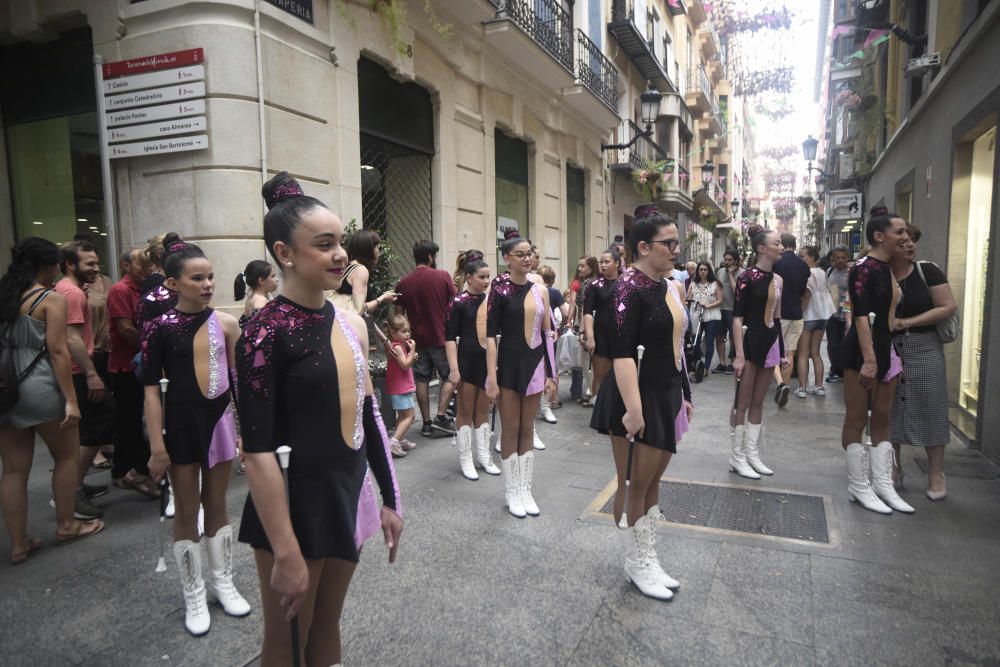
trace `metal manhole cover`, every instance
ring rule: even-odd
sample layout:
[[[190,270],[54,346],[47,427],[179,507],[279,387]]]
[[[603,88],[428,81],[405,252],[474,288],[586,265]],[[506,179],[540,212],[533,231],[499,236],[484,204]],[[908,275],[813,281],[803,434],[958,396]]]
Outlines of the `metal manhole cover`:
[[[667,521],[673,523],[824,543],[830,543],[823,498],[818,496],[669,481],[660,481],[660,507]],[[612,494],[601,509],[603,513],[612,514],[615,494]]]

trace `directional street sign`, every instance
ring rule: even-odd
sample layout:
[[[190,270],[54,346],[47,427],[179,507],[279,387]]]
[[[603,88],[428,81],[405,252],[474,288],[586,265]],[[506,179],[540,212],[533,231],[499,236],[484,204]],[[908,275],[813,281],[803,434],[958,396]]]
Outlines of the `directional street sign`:
[[[109,146],[109,155],[112,159],[179,152],[205,149],[209,147],[208,135],[202,134],[189,136],[113,145]]]
[[[205,114],[206,106],[204,100],[196,99],[161,105],[107,113],[105,117],[107,126],[112,127],[176,118]]]
[[[204,82],[194,82],[194,83],[175,85],[153,89],[107,96],[107,108],[112,109],[120,109],[147,105],[158,104],[171,101],[204,97],[206,93]]]
[[[104,94],[112,94],[189,82],[205,80],[205,68],[203,64],[167,70],[162,70],[104,80]]]
[[[205,116],[195,116],[197,117],[166,120],[160,122],[108,129],[109,143],[128,141],[152,137],[158,137],[206,131],[207,125]]]

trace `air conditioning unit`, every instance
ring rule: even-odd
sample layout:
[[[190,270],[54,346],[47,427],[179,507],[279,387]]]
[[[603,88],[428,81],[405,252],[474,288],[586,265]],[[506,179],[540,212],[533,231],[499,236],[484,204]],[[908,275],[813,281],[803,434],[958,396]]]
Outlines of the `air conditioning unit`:
[[[941,63],[941,57],[940,53],[930,53],[906,61],[904,68],[905,76],[909,78],[917,77],[921,77],[940,67]]]

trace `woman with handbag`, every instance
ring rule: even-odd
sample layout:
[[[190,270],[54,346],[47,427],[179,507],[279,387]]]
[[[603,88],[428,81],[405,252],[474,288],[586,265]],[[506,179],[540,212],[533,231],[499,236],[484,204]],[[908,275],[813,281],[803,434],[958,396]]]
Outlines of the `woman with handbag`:
[[[891,266],[895,279],[899,282],[903,295],[896,319],[893,339],[906,369],[904,379],[897,387],[892,408],[890,437],[895,453],[893,481],[897,488],[902,486],[903,472],[900,460],[900,446],[904,444],[925,448],[928,460],[928,484],[926,495],[931,500],[943,500],[946,495],[946,484],[943,470],[944,448],[950,439],[950,433],[947,403],[942,400],[941,392],[947,385],[947,380],[943,344],[955,340],[957,325],[954,318],[957,307],[945,274],[932,262],[915,260],[915,246],[921,235],[920,228],[908,224],[910,241],[906,244],[904,256],[892,259]]]
[[[60,254],[57,246],[48,240],[31,237],[23,240],[14,247],[8,271],[0,280],[0,337],[3,384],[0,400],[0,459],[2,463],[0,482],[0,506],[11,542],[10,561],[14,565],[22,563],[43,544],[40,539],[28,539],[26,534],[28,497],[27,484],[32,465],[36,432],[46,443],[54,462],[52,484],[57,516],[56,542],[63,544],[98,533],[105,527],[100,520],[81,522],[74,519],[74,502],[78,479],[79,423],[80,410],[72,380],[67,339],[67,307],[65,298],[51,289],[59,273]]]

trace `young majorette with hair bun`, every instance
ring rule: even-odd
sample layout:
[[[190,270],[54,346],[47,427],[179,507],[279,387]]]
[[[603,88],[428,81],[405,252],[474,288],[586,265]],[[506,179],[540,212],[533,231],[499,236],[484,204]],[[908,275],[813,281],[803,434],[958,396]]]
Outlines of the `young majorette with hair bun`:
[[[753,224],[747,232],[757,261],[739,277],[734,295],[733,330],[736,353],[734,368],[738,392],[735,407],[730,413],[731,445],[730,470],[748,479],[760,479],[760,475],[772,475],[773,471],[764,464],[760,457],[759,446],[763,425],[763,401],[769,388],[774,366],[788,366],[781,329],[780,313],[782,278],[773,272],[773,266],[781,254],[782,247],[778,233]],[[744,426],[743,433],[739,433],[739,426]]]
[[[551,392],[555,389],[556,365],[552,321],[547,289],[528,279],[534,254],[528,241],[512,235],[501,245],[501,252],[508,264],[510,271],[493,280],[487,302],[487,396],[498,403],[501,425],[501,468],[505,479],[507,508],[512,515],[519,518],[539,515],[539,509],[532,495],[534,425],[542,391]]]
[[[364,542],[381,529],[389,550],[389,562],[394,562],[403,525],[400,492],[389,448],[389,438],[375,402],[368,367],[367,323],[356,313],[336,310],[323,293],[340,287],[349,260],[342,244],[345,234],[341,220],[318,200],[304,194],[298,183],[283,171],[262,186],[268,211],[264,220],[264,243],[283,274],[283,293],[267,304],[248,324],[237,347],[238,392],[249,492],[238,539],[253,546],[260,583],[264,623],[262,667],[292,665],[291,619],[297,619],[302,665],[334,665],[341,662],[340,614]],[[280,445],[291,447],[287,472],[288,503],[277,451]],[[375,484],[381,493],[382,507],[378,507]]]
[[[452,302],[448,317],[446,332],[446,349],[451,375],[449,379],[458,389],[456,425],[460,467],[463,475],[470,480],[478,480],[477,465],[490,475],[498,475],[502,472],[494,465],[489,445],[490,427],[487,417],[490,400],[486,394],[487,368],[485,343],[486,335],[486,296],[490,281],[490,268],[479,251],[471,250],[464,253],[467,261],[463,268],[463,284],[467,287]],[[475,452],[473,452],[473,437],[475,437]]]
[[[614,319],[612,344],[613,365],[598,394],[590,426],[599,432],[610,436],[618,482],[613,511],[623,549],[625,575],[643,594],[656,599],[670,600],[681,583],[664,572],[656,553],[656,524],[660,520],[659,483],[694,412],[682,347],[688,319],[679,285],[670,279],[680,245],[676,223],[658,212],[654,204],[638,208],[629,238],[634,264],[617,280],[612,305]]]
[[[853,323],[842,344],[846,411],[843,424],[842,445],[845,451],[849,483],[849,497],[869,510],[889,515],[895,509],[907,514],[914,509],[899,497],[892,484],[893,448],[889,440],[891,411],[897,383],[904,369],[892,340],[897,306],[901,297],[901,290],[893,275],[889,261],[905,256],[908,237],[905,220],[892,212],[870,218],[866,228],[866,238],[872,250],[849,270],[848,285]],[[870,409],[871,446],[864,444],[862,436]]]
[[[186,630],[198,637],[211,629],[207,599],[217,600],[228,615],[240,617],[250,614],[250,606],[233,585],[233,537],[226,506],[226,496],[237,439],[232,396],[235,361],[235,347],[240,331],[235,317],[208,307],[214,294],[214,277],[211,264],[199,247],[182,241],[175,233],[164,238],[164,287],[177,295],[176,306],[145,323],[141,335],[142,371],[145,394],[144,406],[151,448],[149,464],[151,476],[159,483],[169,468],[175,502],[173,549],[184,593]],[[207,568],[203,567],[197,517],[200,506],[204,506]],[[166,397],[161,396],[160,378],[169,380]],[[165,398],[166,414],[160,402]]]

